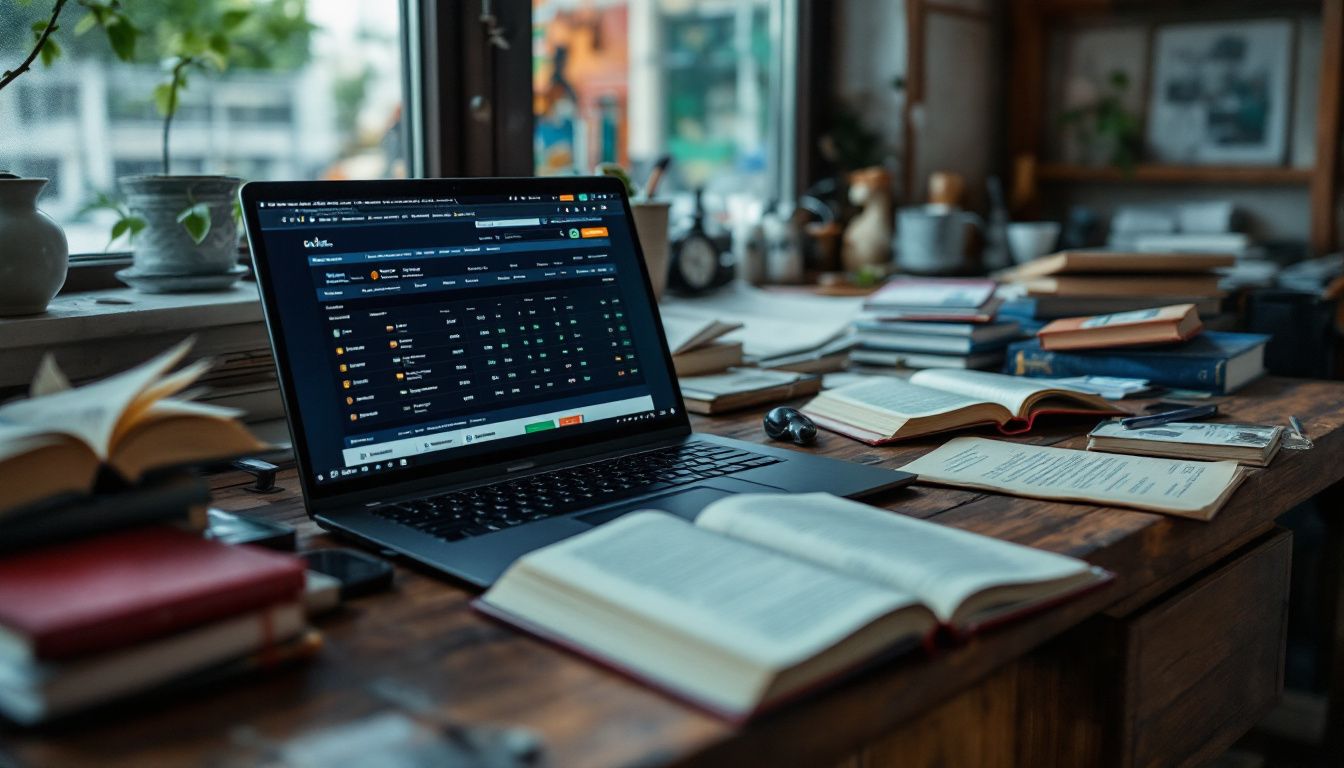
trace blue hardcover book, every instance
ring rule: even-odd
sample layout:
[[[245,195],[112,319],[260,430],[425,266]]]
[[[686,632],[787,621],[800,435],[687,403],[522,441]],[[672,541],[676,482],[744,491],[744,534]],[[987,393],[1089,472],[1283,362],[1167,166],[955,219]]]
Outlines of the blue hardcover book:
[[[1104,350],[1074,351],[1044,351],[1036,339],[1015,343],[1008,348],[1004,371],[1012,375],[1054,378],[1092,375],[1144,379],[1157,386],[1186,389],[1205,390],[1220,394],[1233,392],[1263,374],[1264,348],[1270,337],[1265,335],[1218,332],[1207,332],[1183,344]]]

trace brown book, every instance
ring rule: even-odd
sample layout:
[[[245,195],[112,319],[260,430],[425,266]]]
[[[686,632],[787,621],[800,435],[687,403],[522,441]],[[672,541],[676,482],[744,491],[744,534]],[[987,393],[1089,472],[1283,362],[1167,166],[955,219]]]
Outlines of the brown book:
[[[721,374],[681,378],[680,385],[684,405],[689,412],[704,415],[711,415],[755,405],[779,402],[816,393],[821,389],[821,376],[815,375],[773,370],[745,368],[731,370]]]
[[[1235,256],[1220,254],[1188,253],[1133,253],[1102,251],[1066,251],[1040,258],[1010,269],[999,275],[1003,281],[1017,282],[1036,277],[1064,274],[1096,274],[1141,273],[1180,274],[1209,272],[1215,269],[1235,265]]]
[[[1179,304],[1164,307],[1113,314],[1068,318],[1053,321],[1041,329],[1038,334],[1042,348],[1048,350],[1069,350],[1096,349],[1140,345],[1178,343],[1189,339],[1202,332],[1203,326],[1194,304]]]
[[[50,361],[44,363],[32,387],[33,396],[0,407],[0,488],[6,489],[0,501],[0,513],[58,495],[89,493],[103,465],[131,483],[151,470],[236,457],[266,447],[237,421],[238,411],[170,397],[190,387],[208,367],[200,361],[170,373],[190,349],[190,340],[124,373],[74,389]]]
[[[1094,297],[1145,296],[1162,297],[1218,296],[1224,295],[1219,286],[1219,276],[1212,274],[1168,275],[1126,274],[1122,275],[1066,275],[1034,278],[1021,282],[1030,296],[1083,296]]]
[[[735,366],[741,366],[744,362],[742,343],[736,342],[712,341],[705,345],[674,354],[672,358],[676,374],[680,377],[693,376],[720,372]]]

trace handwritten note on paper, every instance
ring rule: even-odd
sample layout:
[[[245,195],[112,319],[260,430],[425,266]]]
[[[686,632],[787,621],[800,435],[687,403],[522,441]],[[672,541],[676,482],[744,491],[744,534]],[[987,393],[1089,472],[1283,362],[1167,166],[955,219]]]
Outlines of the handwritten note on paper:
[[[1030,497],[1115,505],[1210,520],[1246,474],[1233,461],[1205,462],[1121,455],[1028,445],[970,437],[955,439],[901,469],[916,473],[925,482],[977,488]]]

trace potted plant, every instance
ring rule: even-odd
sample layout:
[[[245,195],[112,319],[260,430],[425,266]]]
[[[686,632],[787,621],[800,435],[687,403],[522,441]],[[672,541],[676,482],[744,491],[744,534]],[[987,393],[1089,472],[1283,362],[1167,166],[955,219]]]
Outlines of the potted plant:
[[[63,230],[50,218],[36,208],[37,198],[49,180],[44,178],[21,178],[14,174],[0,172],[0,316],[41,314],[64,284],[68,266],[68,246]],[[0,91],[11,85],[20,77],[30,72],[35,63],[50,66],[62,53],[55,36],[69,0],[55,0],[50,14],[31,23],[32,42],[20,64],[0,74]],[[116,1],[81,0],[76,4],[89,11],[79,25],[85,32],[97,26],[105,32],[113,51],[119,58],[129,59],[134,49],[136,33]]]
[[[238,230],[235,200],[242,179],[221,175],[174,175],[171,152],[172,127],[192,76],[226,71],[234,64],[263,68],[272,62],[266,52],[314,29],[302,14],[302,6],[278,2],[242,4],[188,0],[157,0],[137,5],[155,25],[147,36],[158,50],[155,58],[165,63],[165,79],[153,89],[153,103],[162,121],[161,174],[124,177],[118,180],[125,202],[100,194],[91,208],[108,208],[118,215],[111,232],[113,242],[124,235],[133,245],[133,266],[116,273],[125,282],[145,292],[212,290],[229,287],[248,271],[238,263]]]

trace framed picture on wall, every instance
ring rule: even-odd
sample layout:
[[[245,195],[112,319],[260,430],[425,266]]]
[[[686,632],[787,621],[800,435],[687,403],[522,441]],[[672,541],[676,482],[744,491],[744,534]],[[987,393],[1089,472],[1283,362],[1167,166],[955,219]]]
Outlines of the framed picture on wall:
[[[1258,20],[1254,21],[1165,25],[1156,29],[1146,145],[1151,158],[1168,163],[1282,165],[1286,156],[1288,119],[1291,106],[1291,62],[1292,22],[1287,20]]]

